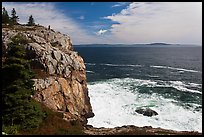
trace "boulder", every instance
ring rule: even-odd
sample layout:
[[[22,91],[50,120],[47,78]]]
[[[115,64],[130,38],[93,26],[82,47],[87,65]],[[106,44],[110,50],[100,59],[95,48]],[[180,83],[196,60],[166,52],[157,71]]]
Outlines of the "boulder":
[[[155,111],[149,108],[141,108],[137,109],[134,111],[140,114],[143,114],[145,116],[150,116],[148,117],[154,116],[159,114]]]

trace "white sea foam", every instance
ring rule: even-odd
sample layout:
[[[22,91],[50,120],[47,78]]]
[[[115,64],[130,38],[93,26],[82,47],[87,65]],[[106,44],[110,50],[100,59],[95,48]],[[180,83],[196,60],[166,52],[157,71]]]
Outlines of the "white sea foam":
[[[171,87],[183,92],[188,92],[201,94],[203,93],[198,90],[189,89],[191,88],[189,87],[194,87],[201,88],[202,86],[202,84],[192,83],[185,83],[181,81],[170,81],[154,80],[155,81],[151,80],[147,80],[137,79],[126,78],[122,79],[114,79],[113,78],[114,82],[121,83],[119,82],[124,83],[128,84],[126,85],[133,84],[137,86],[155,87]]]
[[[105,81],[97,82],[88,84],[90,99],[95,117],[88,119],[88,123],[96,127],[113,127],[125,125],[134,125],[142,127],[143,126],[162,127],[160,128],[171,129],[181,131],[183,130],[188,131],[197,131],[202,132],[202,111],[194,111],[190,109],[187,109],[182,106],[179,106],[176,100],[165,98],[155,93],[151,94],[153,95],[147,94],[142,94],[136,91],[132,92],[130,86],[133,85],[138,86],[142,85],[153,86],[158,86],[158,82],[153,81],[149,80],[143,80],[127,78],[122,79],[112,79]],[[147,117],[136,113],[135,109],[139,107],[149,107],[154,110],[158,112],[159,115],[151,117]],[[169,85],[173,84],[179,86],[185,86],[184,82],[174,81],[170,81]],[[192,105],[199,106],[198,104],[190,104]],[[191,85],[197,85],[196,83]],[[162,83],[162,81],[159,82]]]
[[[189,92],[202,94],[203,93],[197,90],[188,89],[187,87],[191,86],[192,87],[197,87],[200,85],[198,84],[194,84],[196,83],[191,84],[193,83],[187,84],[182,83],[184,82],[178,81],[168,81],[172,84],[168,85],[165,85],[171,87],[172,86],[178,90],[180,91],[184,91]]]
[[[102,65],[108,66],[121,67],[143,67],[143,65],[135,64],[137,65],[131,64],[109,64],[107,63],[103,64],[103,63],[99,65]]]
[[[184,71],[180,70],[179,73],[184,73]]]
[[[150,67],[157,68],[167,68],[167,66],[156,66],[150,65]]]
[[[86,70],[87,73],[96,73],[94,71]]]
[[[201,73],[203,72],[200,71],[192,70],[181,68],[176,68],[168,66],[162,66],[150,65],[150,67],[156,68],[160,68],[164,69],[162,68],[166,69],[177,70],[181,73],[186,72]]]
[[[85,65],[97,65],[94,63],[85,63]]]
[[[146,75],[149,77],[155,77],[156,78],[160,76],[155,75]]]
[[[202,84],[193,83],[187,83],[190,85],[188,86],[195,87],[201,88],[202,86]]]

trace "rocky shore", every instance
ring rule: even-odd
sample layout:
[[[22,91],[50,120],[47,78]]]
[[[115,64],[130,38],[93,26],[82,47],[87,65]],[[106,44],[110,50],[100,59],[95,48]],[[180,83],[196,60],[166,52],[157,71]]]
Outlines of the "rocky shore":
[[[192,131],[178,131],[170,130],[159,128],[152,128],[151,126],[139,127],[132,125],[125,126],[112,128],[96,128],[89,125],[90,126],[86,126],[84,130],[84,133],[88,135],[202,135],[201,133]]]

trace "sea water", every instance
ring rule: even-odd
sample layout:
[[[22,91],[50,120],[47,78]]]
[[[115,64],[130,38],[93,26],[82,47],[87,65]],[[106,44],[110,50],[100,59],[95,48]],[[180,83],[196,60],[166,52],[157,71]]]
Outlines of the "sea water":
[[[202,47],[87,47],[76,47],[75,48],[83,58],[85,63],[90,100],[95,117],[88,119],[88,124],[92,125],[95,127],[114,127],[126,125],[133,125],[141,127],[146,126],[158,127],[180,131],[197,131],[202,132]],[[141,107],[146,108],[150,108],[158,113],[158,115],[150,117],[144,116],[135,112],[136,109]]]

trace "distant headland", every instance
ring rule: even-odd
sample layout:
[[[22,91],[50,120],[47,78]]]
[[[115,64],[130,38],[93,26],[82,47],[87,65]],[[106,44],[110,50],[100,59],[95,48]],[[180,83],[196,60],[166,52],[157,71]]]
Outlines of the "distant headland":
[[[73,47],[201,47],[201,45],[189,44],[180,44],[172,43],[174,44],[170,43],[159,42],[157,43],[151,43],[143,44],[145,43],[137,44],[120,44],[122,43],[114,44],[81,44],[73,45]]]

